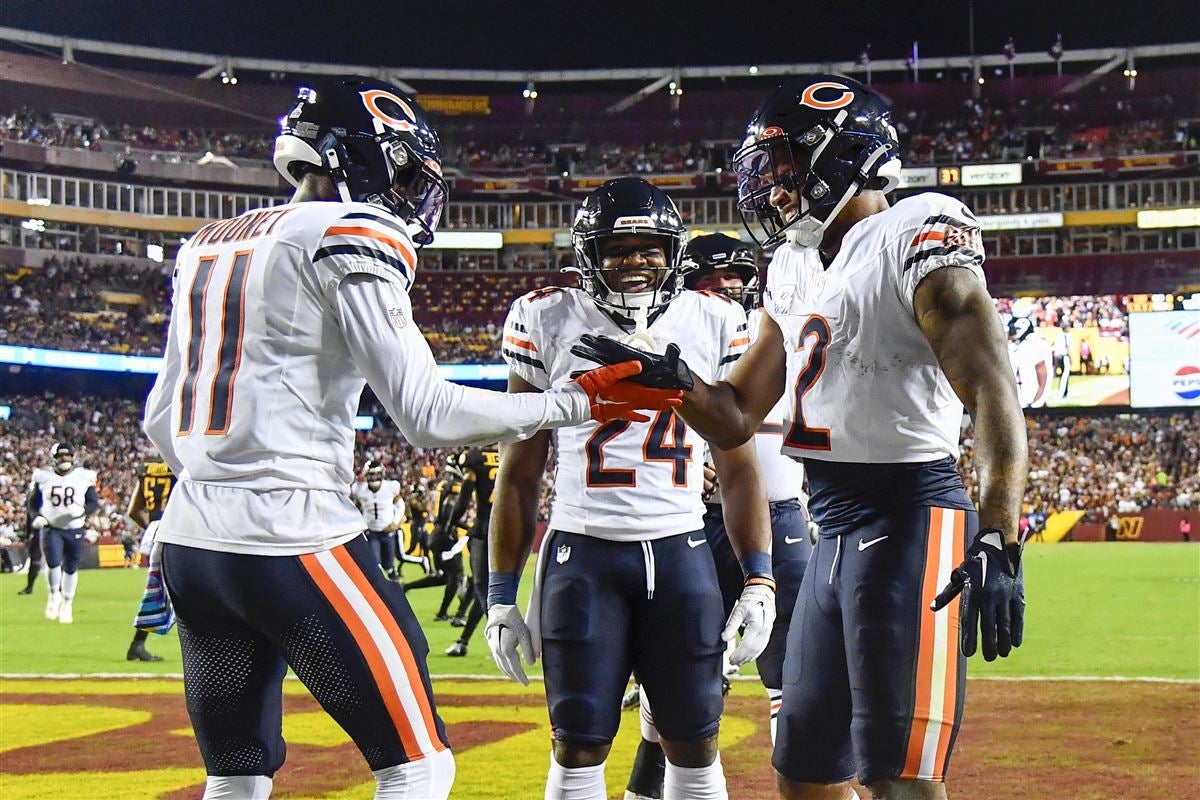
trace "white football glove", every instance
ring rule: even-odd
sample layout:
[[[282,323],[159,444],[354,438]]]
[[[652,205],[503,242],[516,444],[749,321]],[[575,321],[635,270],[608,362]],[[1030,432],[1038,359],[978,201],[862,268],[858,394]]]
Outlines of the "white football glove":
[[[744,628],[740,642],[728,659],[734,666],[740,666],[757,658],[767,646],[776,616],[774,589],[768,585],[757,583],[745,587],[733,609],[722,633],[722,639],[729,643],[737,636],[739,628]]]
[[[44,516],[40,515],[35,516],[31,523],[32,530],[40,530],[48,525],[48,520]]]
[[[84,539],[90,544],[94,544],[98,540],[99,534],[95,531],[90,529],[86,529],[84,533]]]
[[[527,686],[529,682],[521,663],[521,654],[527,664],[534,665],[535,659],[531,633],[517,605],[497,604],[489,608],[485,636],[493,658],[502,672],[511,679]]]

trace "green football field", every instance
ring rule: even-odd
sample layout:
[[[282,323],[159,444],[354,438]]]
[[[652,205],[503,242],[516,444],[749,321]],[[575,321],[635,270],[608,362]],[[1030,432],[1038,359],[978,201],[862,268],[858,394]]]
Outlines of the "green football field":
[[[1129,405],[1130,378],[1126,374],[1103,374],[1101,375],[1073,375],[1068,384],[1068,393],[1066,398],[1060,398],[1058,394],[1058,378],[1052,378],[1047,403],[1048,407],[1086,407],[1102,405]]]
[[[972,676],[1043,677],[1053,676],[1142,677],[1200,680],[1200,544],[1080,543],[1031,545],[1026,552],[1026,588],[1028,604],[1025,645],[1010,658],[987,664],[977,657],[971,665]],[[148,648],[166,659],[159,663],[126,662],[124,655],[132,633],[130,621],[141,594],[145,571],[113,569],[82,571],[75,607],[75,624],[65,625],[43,619],[46,588],[41,578],[33,596],[16,595],[25,582],[25,575],[0,575],[0,674],[181,673],[181,662],[176,635],[151,636]],[[481,629],[475,633],[467,658],[449,658],[442,653],[459,635],[459,629],[432,621],[442,594],[441,587],[410,592],[409,597],[430,641],[429,669],[434,676],[455,674],[499,676],[489,660]],[[522,603],[532,581],[524,581]]]

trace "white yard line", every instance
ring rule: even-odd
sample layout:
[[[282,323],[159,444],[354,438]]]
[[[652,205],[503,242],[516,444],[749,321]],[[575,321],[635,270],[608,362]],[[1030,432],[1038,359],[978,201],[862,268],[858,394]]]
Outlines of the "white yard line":
[[[1156,683],[1190,685],[1200,684],[1200,679],[1174,678],[1139,676],[982,676],[970,677],[970,681],[1019,682],[1071,682]],[[126,673],[98,672],[94,673],[0,673],[0,680],[66,680],[149,679],[180,680],[184,676],[180,673]],[[472,674],[453,674],[435,674],[430,677],[434,681],[449,681],[453,680],[487,682],[509,680],[503,676]],[[729,677],[733,681],[758,683],[758,676],[739,676]],[[541,675],[529,675],[532,681],[542,681]],[[288,674],[287,680],[297,680],[294,675]]]

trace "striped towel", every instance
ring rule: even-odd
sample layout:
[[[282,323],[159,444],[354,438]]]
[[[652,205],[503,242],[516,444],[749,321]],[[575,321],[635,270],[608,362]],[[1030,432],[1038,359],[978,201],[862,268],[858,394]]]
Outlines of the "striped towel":
[[[146,585],[139,609],[133,623],[136,628],[161,635],[167,635],[175,623],[175,616],[165,584],[162,577],[161,562],[162,545],[156,542],[150,553],[150,561]]]

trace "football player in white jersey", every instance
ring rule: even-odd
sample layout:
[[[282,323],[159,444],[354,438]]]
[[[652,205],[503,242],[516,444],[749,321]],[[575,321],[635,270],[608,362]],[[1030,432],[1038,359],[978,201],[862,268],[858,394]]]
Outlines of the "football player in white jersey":
[[[1051,346],[1036,330],[1036,325],[1030,317],[1014,316],[1008,320],[1007,329],[1011,366],[1015,376],[1019,402],[1023,408],[1043,408],[1046,404],[1054,368],[1054,358]],[[1069,365],[1063,373],[1069,376]]]
[[[729,531],[744,571],[740,597],[727,623],[714,564],[704,539],[700,439],[670,410],[638,420],[560,428],[550,528],[541,544],[531,606],[526,620],[516,608],[517,581],[533,542],[541,478],[546,465],[549,433],[502,448],[491,527],[487,639],[502,672],[527,683],[518,651],[532,664],[540,648],[554,742],[544,796],[580,800],[608,797],[602,770],[619,723],[622,694],[633,669],[652,705],[666,758],[665,792],[668,797],[726,797],[725,781],[716,745],[722,707],[722,653],[743,622],[746,628],[732,661],[745,664],[765,647],[775,611],[767,504],[752,445],[718,454],[715,464],[729,498]],[[506,320],[502,352],[510,367],[509,390],[519,396],[555,390],[590,363],[570,351],[586,334],[608,333],[652,350],[674,340],[710,381],[726,375],[749,343],[742,307],[719,295],[682,291],[682,254],[687,235],[675,205],[661,190],[636,177],[610,180],[587,197],[576,217],[572,236],[583,289],[548,287],[516,299]]]
[[[810,489],[810,507],[821,533],[802,584],[785,653],[783,698],[773,759],[783,798],[846,800],[854,794],[848,782],[855,774],[876,798],[944,798],[946,769],[961,718],[967,661],[982,634],[983,657],[1007,656],[1022,639],[1024,606],[1018,523],[1028,464],[1025,427],[1007,357],[1004,333],[983,279],[980,227],[972,212],[950,197],[926,192],[889,205],[885,195],[899,182],[898,145],[886,103],[866,86],[836,74],[790,78],[752,116],[745,142],[734,158],[741,208],[760,243],[779,245],[769,267],[761,333],[726,381],[692,381],[681,359],[633,353],[615,340],[593,343],[602,364],[639,356],[644,366],[637,380],[685,389],[684,418],[717,447],[736,447],[751,437],[782,395],[790,399],[783,452],[804,458]],[[974,417],[980,492],[977,515],[955,469],[963,404]]]
[[[78,582],[77,570],[84,540],[94,544],[99,535],[85,527],[86,516],[100,510],[96,486],[96,473],[92,470],[75,466],[73,449],[63,443],[55,443],[50,452],[51,467],[35,469],[32,476],[29,506],[34,515],[31,526],[40,533],[41,545],[48,571],[49,593],[44,617],[66,624],[73,623],[73,602]]]
[[[403,520],[404,512],[400,482],[392,480],[385,480],[383,465],[374,461],[368,461],[364,467],[362,480],[355,481],[351,488],[351,499],[362,515],[366,525],[366,536],[376,553],[381,568],[388,579],[395,581],[399,578],[396,568],[396,541],[393,534]]]
[[[770,509],[773,573],[777,585],[775,622],[768,645],[756,661],[760,678],[767,692],[771,735],[774,741],[777,714],[782,696],[782,670],[785,642],[801,580],[811,552],[802,463],[780,452],[786,401],[782,398],[755,433],[754,442]],[[727,296],[747,311],[750,342],[757,337],[764,311],[758,307],[759,289],[758,269],[752,247],[723,233],[701,234],[689,241],[684,254],[685,288]],[[704,531],[715,560],[726,611],[731,609],[741,589],[742,571],[725,530],[721,487],[709,467],[710,457],[705,457],[705,474],[713,479],[713,489],[705,494]],[[639,695],[643,735],[627,787],[626,798],[662,798],[663,756],[651,723],[652,711]]]
[[[607,373],[592,372],[545,394],[514,396],[455,385],[438,378],[431,351],[414,322],[408,292],[417,265],[416,246],[431,241],[446,197],[437,135],[417,102],[389,83],[347,77],[302,90],[276,141],[275,165],[297,187],[291,203],[207,225],[191,237],[176,259],[174,304],[161,372],[147,401],[145,431],[179,479],[157,534],[162,571],[179,625],[189,712],[208,775],[205,797],[265,798],[286,751],[281,735],[282,682],[288,665],[359,747],[375,776],[377,798],[448,796],[455,764],[433,701],[426,665],[427,644],[399,586],[385,579],[362,533],[364,520],[350,499],[354,435],[351,423],[364,385],[368,383],[411,444],[432,447],[523,438],[544,428],[629,417],[638,405],[659,410],[678,404],[678,392],[653,391],[620,379],[638,370],[637,363]]]

